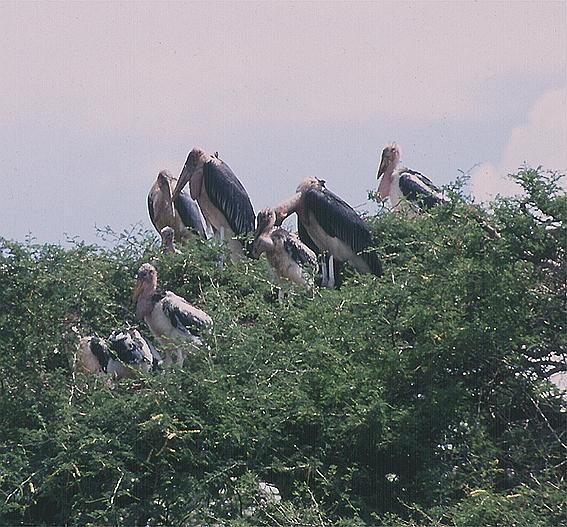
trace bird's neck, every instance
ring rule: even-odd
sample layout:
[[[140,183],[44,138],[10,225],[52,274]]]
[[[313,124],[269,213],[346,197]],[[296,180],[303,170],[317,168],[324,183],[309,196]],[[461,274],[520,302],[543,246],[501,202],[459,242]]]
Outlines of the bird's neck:
[[[302,192],[298,192],[275,208],[274,210],[276,217],[275,225],[280,226],[286,218],[294,212],[295,212],[298,207],[300,203]]]
[[[384,199],[390,195],[392,183],[392,176],[397,165],[400,159],[396,157],[386,168],[382,176],[380,183],[378,187],[378,192],[381,198]]]
[[[156,291],[157,287],[157,282],[158,281],[143,285],[138,297],[136,305],[136,315],[139,319],[143,320],[146,316],[150,315],[153,309],[154,305],[153,296]]]

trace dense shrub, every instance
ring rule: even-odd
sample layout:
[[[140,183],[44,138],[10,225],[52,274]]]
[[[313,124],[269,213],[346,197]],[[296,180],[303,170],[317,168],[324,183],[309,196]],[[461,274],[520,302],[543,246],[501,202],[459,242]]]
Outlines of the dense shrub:
[[[526,192],[516,198],[496,200],[487,211],[456,194],[454,200],[414,219],[380,214],[369,219],[387,270],[381,279],[349,272],[341,290],[294,291],[280,304],[266,274],[265,262],[248,260],[219,269],[219,248],[196,240],[179,255],[160,255],[148,233],[123,233],[109,249],[72,242],[68,248],[0,240],[0,525],[226,525],[545,526],[565,525],[566,415],[564,401],[547,377],[565,368],[565,197],[557,185],[558,175],[525,169],[515,176]],[[71,373],[77,335],[108,335],[112,329],[136,324],[130,298],[137,267],[147,260],[157,265],[161,283],[206,310],[215,320],[214,332],[201,349],[191,354],[181,371],[166,371],[119,384]],[[272,502],[257,488],[260,480],[277,485],[283,500]]]

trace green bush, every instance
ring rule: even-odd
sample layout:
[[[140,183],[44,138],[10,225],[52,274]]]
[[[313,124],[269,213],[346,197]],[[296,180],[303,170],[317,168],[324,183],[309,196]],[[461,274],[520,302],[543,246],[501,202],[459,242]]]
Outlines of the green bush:
[[[556,175],[526,168],[514,177],[526,190],[522,196],[494,201],[486,211],[456,193],[452,201],[414,219],[382,214],[369,218],[386,271],[382,278],[348,272],[341,290],[292,291],[283,303],[278,302],[263,261],[247,260],[219,269],[219,249],[198,240],[191,243],[178,255],[160,255],[149,233],[122,233],[106,248],[71,241],[66,247],[0,240],[0,525],[245,525],[534,526],[565,526],[566,402],[547,378],[565,367],[565,200]],[[146,260],[156,264],[161,284],[206,310],[216,323],[204,346],[189,356],[182,371],[171,370],[117,383],[73,373],[72,365],[79,334],[106,336],[114,329],[136,324],[131,296],[136,270]],[[271,501],[257,487],[261,480],[277,485],[283,500]]]

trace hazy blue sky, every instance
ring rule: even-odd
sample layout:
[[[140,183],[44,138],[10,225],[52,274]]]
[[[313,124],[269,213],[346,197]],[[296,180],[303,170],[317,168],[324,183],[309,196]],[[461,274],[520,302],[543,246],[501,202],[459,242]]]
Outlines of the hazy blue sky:
[[[326,178],[328,187],[356,206],[366,200],[367,190],[376,187],[375,172],[383,144],[395,140],[402,146],[404,162],[442,184],[477,164],[470,186],[479,200],[508,187],[499,177],[526,162],[565,172],[567,165],[567,2],[272,3],[202,3],[174,2],[90,3],[0,2],[0,182],[0,236],[21,240],[29,231],[40,241],[59,241],[65,232],[95,241],[95,224],[119,230],[139,221],[149,225],[145,197],[160,168],[178,174],[190,149],[196,145],[219,151],[247,188],[256,210],[287,198],[307,174]]]

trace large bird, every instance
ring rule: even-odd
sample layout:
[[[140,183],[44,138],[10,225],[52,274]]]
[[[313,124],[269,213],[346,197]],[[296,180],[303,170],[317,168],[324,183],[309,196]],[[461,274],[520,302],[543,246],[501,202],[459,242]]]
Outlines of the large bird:
[[[171,349],[172,341],[186,341],[198,345],[202,344],[199,335],[211,328],[213,322],[210,316],[172,292],[159,290],[157,286],[157,271],[151,264],[145,263],[139,269],[137,276],[137,281],[133,296],[134,301],[136,301],[136,314],[138,318],[145,321],[153,334],[165,347],[165,364],[175,364],[182,367],[185,356],[182,349]]]
[[[252,256],[258,257],[265,252],[269,264],[279,282],[287,280],[303,286],[312,286],[312,271],[317,263],[317,258],[314,252],[308,247],[294,234],[281,227],[275,227],[276,213],[270,209],[264,209],[257,214],[257,227],[252,247]],[[277,295],[282,299],[282,289]]]
[[[374,242],[367,226],[352,207],[325,187],[325,181],[312,177],[308,177],[298,187],[294,196],[276,208],[276,225],[280,225],[286,217],[295,212],[297,213],[299,232],[305,231],[316,247],[322,252],[327,252],[340,262],[349,261],[360,273],[371,273],[378,276],[382,275],[382,267],[381,262],[373,246]]]
[[[126,378],[135,378],[140,371],[146,373],[153,370],[163,361],[151,343],[142,337],[137,329],[113,332],[107,341],[95,336],[80,338],[75,366],[76,370],[92,374],[108,374],[117,379]]]
[[[188,237],[191,230],[203,238],[206,238],[206,230],[203,218],[198,205],[191,197],[184,193],[179,193],[174,200],[172,196],[172,189],[178,181],[166,171],[161,170],[148,195],[148,209],[150,218],[158,233],[167,225],[175,230],[175,236],[178,241]]]
[[[197,201],[207,222],[212,228],[214,233],[222,240],[227,240],[233,261],[240,259],[243,254],[243,242],[237,238],[254,232],[255,226],[255,214],[247,192],[227,164],[215,154],[210,154],[199,148],[194,148],[189,154],[173,192],[173,197],[175,201],[185,186],[189,183],[191,197]]]
[[[381,179],[378,188],[378,193],[382,201],[389,197],[391,206],[394,211],[400,211],[415,212],[422,208],[429,208],[443,202],[449,201],[434,184],[423,174],[400,165],[401,149],[397,144],[393,143],[384,147],[376,178]]]

